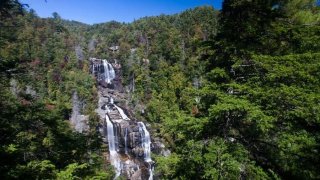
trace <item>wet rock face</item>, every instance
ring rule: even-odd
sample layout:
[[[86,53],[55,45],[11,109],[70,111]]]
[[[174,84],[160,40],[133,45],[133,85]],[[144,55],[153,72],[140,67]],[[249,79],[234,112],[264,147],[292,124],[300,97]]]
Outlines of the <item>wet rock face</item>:
[[[121,120],[121,117],[116,115],[115,112],[112,111],[108,113],[109,117],[113,121],[115,134],[117,135],[116,139],[118,140],[117,145],[118,143],[119,152],[124,153],[130,154],[134,157],[139,158],[143,160],[144,156],[144,149],[142,143],[142,135],[140,131],[139,133],[139,127],[137,123],[135,122],[125,120]]]
[[[143,143],[142,139],[142,135],[139,131],[139,127],[137,122],[121,120],[115,120],[113,122],[115,126],[117,133],[115,133],[119,136],[117,138],[118,140],[119,152],[127,154],[129,154],[132,156],[143,160],[144,156],[144,149],[142,143]],[[151,146],[152,152],[159,155],[165,156],[169,156],[171,153],[171,151],[165,147],[165,146],[162,142],[164,141],[159,138],[155,138],[152,143]],[[120,119],[116,117],[118,116],[113,115],[109,117],[113,117],[115,119]]]
[[[116,64],[112,64],[113,66],[114,68],[115,66],[115,73],[116,75],[114,80],[113,81],[113,89],[119,92],[124,92],[124,89],[122,85],[122,75],[121,75],[122,73],[120,68],[116,68],[120,65]]]
[[[102,97],[102,91],[99,97],[99,105],[101,110],[95,111],[99,112],[101,118],[107,116],[112,123],[114,135],[112,137],[115,143],[115,148],[120,158],[120,168],[121,166],[120,174],[124,176],[128,179],[140,179],[142,180],[149,179],[151,168],[151,162],[145,162],[145,148],[143,145],[143,136],[146,134],[140,130],[138,122],[134,121],[130,119],[123,119],[119,109],[112,103],[110,103],[110,97]],[[109,138],[108,128],[105,122],[101,128],[104,137],[104,142],[109,145]],[[104,110],[105,114],[101,113],[103,108]],[[107,100],[108,98],[108,102],[104,102]]]
[[[104,64],[104,60],[106,63],[106,60],[91,58],[90,61],[90,69],[91,73],[95,76],[98,82],[98,83],[101,87],[115,90],[119,92],[124,92],[124,89],[122,85],[122,78],[121,65],[115,60],[107,66]],[[107,77],[106,76],[107,69],[111,71],[109,72],[112,72],[112,75],[110,74],[113,78],[106,80]]]
[[[129,134],[129,138],[128,136],[129,140],[129,146],[132,150],[133,149],[138,145],[140,141],[139,142],[140,136],[139,132],[132,132],[130,133]]]

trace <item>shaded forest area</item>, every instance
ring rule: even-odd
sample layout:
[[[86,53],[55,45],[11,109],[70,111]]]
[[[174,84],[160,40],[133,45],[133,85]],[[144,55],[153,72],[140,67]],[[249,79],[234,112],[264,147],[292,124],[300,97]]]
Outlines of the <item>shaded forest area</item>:
[[[225,0],[220,11],[207,6],[190,9],[178,14],[142,18],[131,23],[112,22],[90,25],[62,19],[56,12],[52,18],[39,18],[34,10],[28,10],[16,0],[3,0],[0,4],[0,77],[0,176],[4,179],[111,179],[114,175],[112,167],[103,160],[102,149],[106,148],[102,143],[100,132],[96,130],[99,120],[94,110],[97,104],[97,92],[95,79],[89,74],[89,57],[95,57],[119,60],[122,67],[123,82],[130,97],[130,103],[139,118],[148,121],[152,126],[152,135],[163,140],[172,153],[167,157],[152,155],[155,160],[155,175],[161,179],[320,179],[320,157],[320,9],[315,0],[273,0],[267,1]],[[76,91],[84,105],[82,109],[83,113],[89,115],[89,130],[85,133],[75,132],[70,125],[69,120],[72,109],[72,95]],[[108,49],[112,46],[119,46],[119,51],[115,53]]]

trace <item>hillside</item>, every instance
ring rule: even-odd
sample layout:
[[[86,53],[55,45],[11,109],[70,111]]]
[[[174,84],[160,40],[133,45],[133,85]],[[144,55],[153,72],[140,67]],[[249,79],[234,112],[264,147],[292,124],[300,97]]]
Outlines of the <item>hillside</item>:
[[[315,1],[306,0],[253,2],[244,0],[225,0],[220,11],[208,6],[199,7],[176,14],[145,17],[131,23],[109,22],[91,25],[62,19],[56,12],[52,18],[41,18],[33,11],[28,11],[17,0],[5,0],[0,9],[0,112],[1,125],[0,172],[2,179],[112,179],[115,175],[121,179],[129,176],[120,173],[113,161],[108,160],[111,150],[107,135],[111,130],[101,133],[99,129],[108,123],[96,109],[103,109],[114,117],[109,119],[115,127],[119,121],[118,149],[113,147],[111,151],[120,153],[123,162],[125,157],[150,171],[140,174],[141,179],[153,178],[158,179],[319,179],[320,121],[320,10]],[[145,152],[134,145],[131,135],[124,135],[128,130],[134,136],[140,136],[139,142],[144,144],[150,131],[151,157],[141,156]],[[106,67],[115,70],[115,77],[106,80]],[[132,121],[127,122],[115,105],[120,107]],[[76,117],[81,117],[84,125],[78,126]],[[92,62],[93,57],[100,59],[97,67]],[[130,142],[131,149],[127,149],[127,136]]]

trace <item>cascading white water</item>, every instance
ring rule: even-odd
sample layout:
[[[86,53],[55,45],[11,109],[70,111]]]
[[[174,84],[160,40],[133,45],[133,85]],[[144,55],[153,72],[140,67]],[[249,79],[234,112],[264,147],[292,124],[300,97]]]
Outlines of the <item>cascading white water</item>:
[[[150,146],[151,144],[150,135],[143,122],[138,122],[139,130],[139,131],[141,135],[142,146],[144,149],[144,159],[146,162],[150,162],[152,161],[151,158],[151,152],[150,154],[151,150]]]
[[[98,59],[92,59],[92,73],[96,78],[103,89],[101,89],[101,94],[99,97],[99,110],[102,112],[99,114],[103,119],[105,112],[109,113],[104,117],[106,118],[107,132],[106,136],[109,146],[109,161],[114,168],[116,174],[114,178],[115,180],[121,175],[127,176],[128,180],[134,176],[135,178],[138,173],[139,178],[145,177],[145,174],[149,174],[149,180],[153,180],[153,172],[154,168],[150,150],[151,142],[150,135],[144,124],[140,121],[137,125],[135,121],[130,121],[130,119],[123,109],[114,104],[114,100],[111,94],[106,95],[105,88],[110,88],[104,83],[111,84],[116,77],[115,70],[114,68],[119,68],[117,60],[113,65],[106,60]],[[149,173],[144,171],[138,172],[139,168],[147,166]],[[144,158],[136,158],[140,155],[140,149],[143,150]],[[139,137],[136,136],[136,128],[139,128]],[[141,144],[137,143],[138,139],[139,138]],[[139,151],[134,151],[134,148],[138,149]],[[134,143],[131,143],[133,137]],[[101,84],[101,81],[106,82]],[[109,96],[108,100],[106,96]],[[130,136],[134,134],[134,137]]]
[[[149,178],[148,180],[153,180],[153,174],[154,168],[150,167],[149,168],[149,175],[150,173]],[[150,162],[149,165],[151,166]]]
[[[142,122],[138,122],[139,130],[139,131],[141,135],[142,146],[144,150],[144,160],[149,163],[149,171],[150,177],[149,175],[149,180],[152,180],[153,178],[153,168],[151,166],[152,159],[151,158],[151,146],[150,148],[151,143],[150,134],[146,128],[145,124]]]
[[[111,96],[110,99],[110,104],[114,104],[114,100]]]
[[[103,61],[104,73],[105,82],[109,84],[111,83],[111,82],[115,77],[115,72],[113,66],[104,59]]]
[[[123,120],[130,120],[121,108],[116,105],[114,105],[117,109],[121,116]]]
[[[110,160],[111,164],[115,167],[116,173],[115,179],[120,175],[121,171],[121,166],[120,159],[116,150],[117,149],[116,146],[114,130],[114,128],[113,124],[109,118],[107,114],[106,116],[107,128],[108,142],[109,146]]]
[[[109,68],[109,72],[110,74],[109,75],[110,79],[114,79],[115,77],[115,71],[111,63],[108,63]]]

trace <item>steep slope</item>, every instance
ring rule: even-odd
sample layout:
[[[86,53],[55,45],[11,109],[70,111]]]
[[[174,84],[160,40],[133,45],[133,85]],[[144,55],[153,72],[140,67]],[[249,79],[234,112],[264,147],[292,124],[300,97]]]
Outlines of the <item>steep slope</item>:
[[[121,175],[129,179],[153,179],[153,162],[151,158],[151,140],[150,135],[143,122],[139,122],[131,115],[124,113],[131,110],[127,109],[123,110],[118,104],[126,105],[124,96],[128,96],[116,89],[114,85],[115,79],[120,78],[116,76],[116,72],[121,70],[120,66],[115,62],[110,64],[108,61],[94,58],[91,58],[91,66],[92,72],[95,76],[99,85],[99,98],[98,109],[95,110],[99,115],[103,125],[101,131],[105,136],[105,142],[108,143],[109,153],[108,159],[115,169],[116,173],[115,179],[116,178]],[[118,67],[115,70],[114,67]]]

